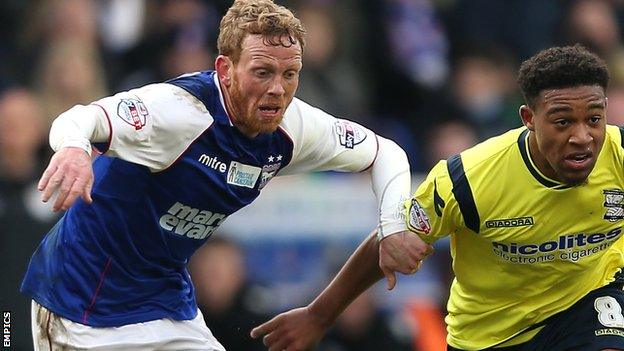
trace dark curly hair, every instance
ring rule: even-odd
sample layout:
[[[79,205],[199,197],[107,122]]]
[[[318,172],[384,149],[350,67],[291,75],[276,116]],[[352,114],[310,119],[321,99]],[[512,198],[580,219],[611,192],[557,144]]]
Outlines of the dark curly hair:
[[[521,91],[526,102],[531,108],[535,108],[535,100],[543,90],[547,89],[572,87],[586,85],[599,85],[606,91],[609,80],[609,73],[605,62],[582,46],[578,44],[574,46],[555,47],[544,50],[523,62],[519,70],[518,81]]]

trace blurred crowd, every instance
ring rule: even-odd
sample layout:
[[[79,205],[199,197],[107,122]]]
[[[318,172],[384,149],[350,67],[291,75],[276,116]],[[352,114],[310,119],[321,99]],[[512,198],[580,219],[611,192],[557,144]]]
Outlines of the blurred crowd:
[[[522,101],[515,82],[517,66],[524,60],[541,49],[554,45],[581,43],[607,60],[612,76],[608,107],[609,123],[624,124],[624,0],[276,0],[294,10],[302,20],[308,33],[298,97],[335,115],[353,119],[398,142],[407,150],[414,173],[424,173],[437,161],[498,133],[521,125],[516,112]],[[35,183],[50,155],[47,139],[48,126],[59,113],[78,103],[86,103],[115,92],[172,78],[183,73],[213,68],[219,21],[232,1],[226,0],[7,0],[0,2],[0,180],[0,258],[3,269],[2,309],[11,309],[16,350],[29,343],[28,301],[16,292],[27,261],[40,239],[58,217],[39,201]],[[248,290],[239,267],[241,248],[234,243],[217,242],[207,250],[222,250],[221,255],[234,257],[232,265],[193,268],[201,274],[238,280],[203,285],[201,299],[209,325],[221,339],[228,333],[243,344],[241,324],[263,320],[266,309],[246,311],[250,314],[229,313],[230,309],[244,308],[247,294],[264,294]],[[417,337],[419,327],[401,327],[375,309],[375,297],[373,293],[364,296],[343,316],[328,337],[324,350],[351,350],[382,349],[376,340],[386,340],[391,350],[426,348]],[[420,316],[430,310],[417,304],[408,308]],[[224,286],[237,287],[224,297]],[[252,345],[233,349],[253,350]]]

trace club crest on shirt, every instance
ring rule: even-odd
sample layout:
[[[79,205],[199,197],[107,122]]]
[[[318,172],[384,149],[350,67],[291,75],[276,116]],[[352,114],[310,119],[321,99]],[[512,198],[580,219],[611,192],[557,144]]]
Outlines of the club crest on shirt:
[[[125,122],[134,127],[137,131],[142,129],[145,126],[147,118],[149,114],[145,105],[141,100],[137,99],[121,99],[118,105],[117,110],[117,115]]]
[[[344,120],[339,120],[334,123],[335,132],[339,139],[340,144],[346,148],[353,149],[357,145],[361,143],[365,140],[367,136],[366,132],[362,128],[351,122]]]
[[[409,224],[410,228],[420,233],[427,234],[431,231],[431,227],[429,219],[426,213],[423,208],[416,199],[412,199],[409,214]]]
[[[603,218],[611,222],[615,222],[624,219],[624,191],[620,189],[607,189],[602,191],[605,197],[605,200],[602,206],[606,207],[606,212]]]
[[[262,169],[260,177],[260,182],[258,186],[259,191],[260,190],[275,176],[281,165],[281,162],[276,162],[278,163],[268,164],[263,166]]]

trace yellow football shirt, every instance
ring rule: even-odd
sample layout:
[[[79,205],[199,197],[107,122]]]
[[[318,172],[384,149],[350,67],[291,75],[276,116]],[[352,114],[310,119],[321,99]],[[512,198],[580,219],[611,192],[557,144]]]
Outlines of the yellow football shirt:
[[[455,276],[447,307],[448,343],[453,347],[472,350],[497,345],[520,334],[507,344],[523,343],[535,333],[521,333],[531,326],[560,311],[564,310],[590,291],[609,283],[618,269],[624,265],[622,233],[624,214],[624,152],[620,128],[608,125],[605,142],[594,169],[584,184],[572,187],[545,177],[535,166],[528,151],[528,129],[520,128],[491,139],[437,164],[406,205],[408,226],[429,244],[446,235],[451,235],[451,251]]]

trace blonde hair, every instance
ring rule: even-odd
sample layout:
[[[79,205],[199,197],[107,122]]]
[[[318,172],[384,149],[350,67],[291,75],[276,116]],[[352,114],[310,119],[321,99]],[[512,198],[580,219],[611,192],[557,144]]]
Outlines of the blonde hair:
[[[275,3],[271,0],[236,0],[222,19],[220,23],[220,31],[218,39],[218,46],[219,54],[229,56],[235,64],[239,59],[242,48],[242,42],[248,34],[259,35],[263,36],[265,43],[269,45],[290,47],[298,42],[303,50],[305,43],[305,31],[299,19],[288,9]]]

